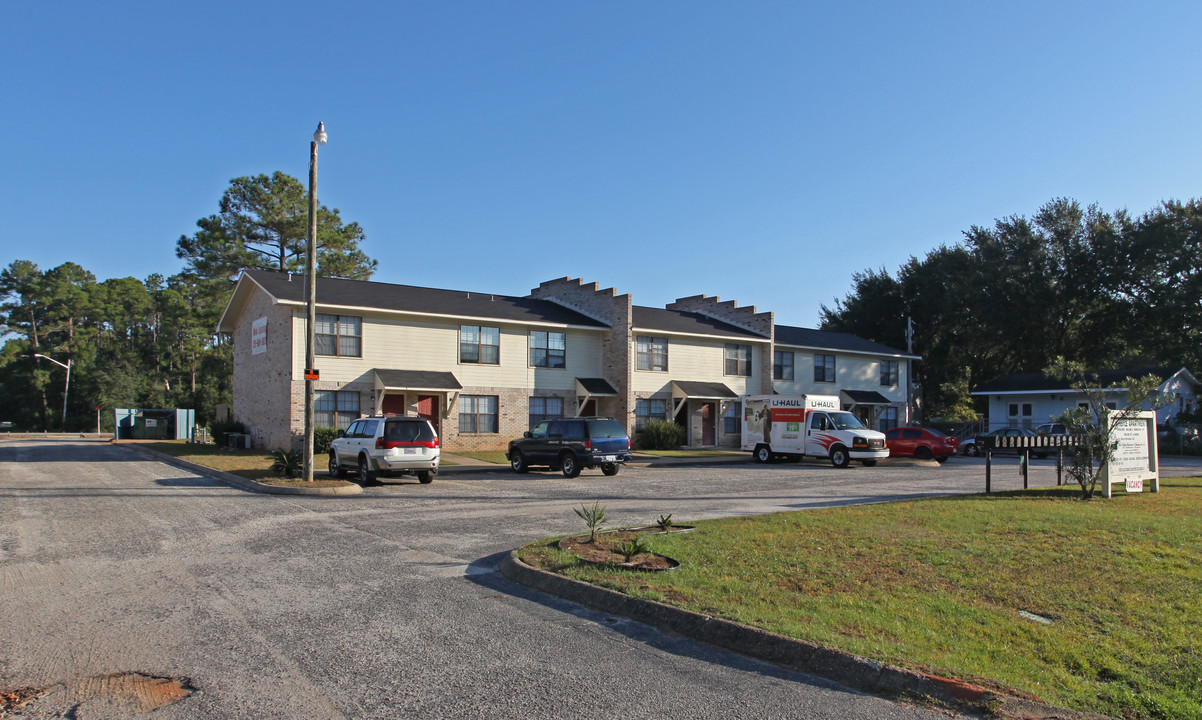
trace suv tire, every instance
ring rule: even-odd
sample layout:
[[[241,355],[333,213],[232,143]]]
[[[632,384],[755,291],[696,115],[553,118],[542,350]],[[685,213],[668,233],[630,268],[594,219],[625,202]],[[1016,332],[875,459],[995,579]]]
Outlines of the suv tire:
[[[510,458],[510,462],[512,470],[517,473],[525,473],[529,471],[523,453],[519,450],[512,450]]]
[[[603,474],[607,476],[613,476],[618,474],[621,465],[617,463],[603,463],[601,467]]]
[[[565,452],[560,458],[560,465],[562,473],[565,478],[575,478],[580,474],[581,470],[576,457],[574,453],[570,452]]]
[[[429,471],[419,471],[417,474],[417,478],[421,484],[430,484],[433,480],[433,474]]]
[[[357,481],[361,486],[365,486],[373,484],[376,475],[370,470],[370,463],[367,457],[361,455],[358,460],[358,470]]]
[[[331,452],[329,455],[328,471],[330,476],[336,478],[344,478],[346,475],[346,470],[339,464],[337,456],[335,453]]]

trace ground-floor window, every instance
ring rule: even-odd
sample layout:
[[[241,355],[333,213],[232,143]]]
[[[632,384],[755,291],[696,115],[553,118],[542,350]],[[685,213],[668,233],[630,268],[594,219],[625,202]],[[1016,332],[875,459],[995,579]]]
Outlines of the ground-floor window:
[[[563,399],[556,397],[530,397],[529,402],[529,427],[532,428],[542,421],[563,417]]]
[[[667,401],[662,399],[640,399],[636,401],[636,424],[635,431],[640,431],[652,420],[662,420],[666,419],[667,411]]]
[[[314,425],[322,427],[334,427],[346,430],[353,421],[360,417],[360,394],[356,391],[319,391],[314,392]]]
[[[878,431],[883,432],[898,427],[898,408],[894,407],[885,407],[881,409],[878,419]]]
[[[498,396],[469,396],[461,395],[459,399],[459,433],[498,433]]]
[[[741,435],[742,413],[741,402],[731,402],[723,415],[723,432],[728,435]]]

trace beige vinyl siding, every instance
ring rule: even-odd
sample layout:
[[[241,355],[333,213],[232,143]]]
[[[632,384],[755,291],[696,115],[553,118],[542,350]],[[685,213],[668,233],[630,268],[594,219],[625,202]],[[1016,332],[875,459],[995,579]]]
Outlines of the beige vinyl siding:
[[[411,318],[380,317],[364,314],[362,328],[362,358],[318,356],[316,362],[323,381],[348,382],[364,378],[374,368],[452,372],[464,387],[514,387],[556,390],[574,388],[575,377],[600,377],[602,333],[566,328],[566,369],[533,368],[529,366],[528,343],[529,327],[500,324],[490,325],[485,321],[421,321]],[[461,324],[486,325],[500,328],[500,364],[459,363],[459,332]],[[304,313],[298,311],[294,316],[294,371],[297,377],[302,374],[305,354]]]
[[[904,403],[906,399],[907,365],[905,360],[872,356],[842,354],[829,350],[800,349],[777,345],[778,350],[792,351],[795,358],[795,381],[773,381],[773,388],[779,394],[817,394],[836,395],[843,389],[874,391],[894,402]],[[834,383],[814,382],[814,358],[816,354],[835,355],[836,379]],[[892,386],[880,386],[880,363],[882,359],[898,360],[898,385]]]
[[[633,391],[641,396],[667,390],[671,381],[687,381],[723,383],[738,395],[758,391],[761,355],[768,350],[766,344],[739,340],[711,339],[668,335],[668,372],[656,371],[633,371],[631,380]],[[751,377],[724,375],[725,363],[724,349],[728,342],[750,345],[752,349]],[[656,333],[635,330],[635,335],[656,335]],[[632,356],[635,351],[632,344],[631,350]]]

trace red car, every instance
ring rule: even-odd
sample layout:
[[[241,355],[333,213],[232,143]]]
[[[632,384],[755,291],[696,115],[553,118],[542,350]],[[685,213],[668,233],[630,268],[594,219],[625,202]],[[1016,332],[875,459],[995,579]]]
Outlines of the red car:
[[[950,456],[958,454],[959,442],[957,438],[949,436],[935,429],[919,427],[901,427],[891,429],[885,432],[886,442],[890,452],[890,457],[913,457],[917,459],[934,459],[940,463],[945,462]]]

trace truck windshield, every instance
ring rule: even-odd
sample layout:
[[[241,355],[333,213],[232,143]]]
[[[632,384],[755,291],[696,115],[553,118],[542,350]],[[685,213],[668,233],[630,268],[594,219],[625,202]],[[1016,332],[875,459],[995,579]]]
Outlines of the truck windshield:
[[[864,425],[852,414],[848,412],[830,412],[829,416],[837,429],[842,430],[866,429]]]

